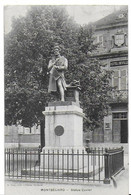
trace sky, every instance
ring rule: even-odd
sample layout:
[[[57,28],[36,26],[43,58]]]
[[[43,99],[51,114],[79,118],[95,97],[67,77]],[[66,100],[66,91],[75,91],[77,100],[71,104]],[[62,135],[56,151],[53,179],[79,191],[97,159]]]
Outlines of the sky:
[[[67,5],[65,6],[70,16],[74,17],[75,21],[78,23],[82,25],[84,24],[88,24],[90,22],[94,22],[110,14],[114,11],[120,9],[120,5],[83,5]],[[26,5],[12,5],[8,6],[5,6],[4,9],[4,30],[6,34],[11,30],[11,25],[12,17],[14,17],[16,18],[20,16],[25,16],[27,12],[30,8],[30,6]]]

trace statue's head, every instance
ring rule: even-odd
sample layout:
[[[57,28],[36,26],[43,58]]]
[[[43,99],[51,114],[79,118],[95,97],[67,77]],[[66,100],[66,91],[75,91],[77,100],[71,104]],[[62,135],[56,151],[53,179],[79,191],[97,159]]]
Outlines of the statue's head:
[[[54,46],[54,50],[53,48],[55,56],[58,56],[60,54],[60,50],[61,50],[59,46]]]

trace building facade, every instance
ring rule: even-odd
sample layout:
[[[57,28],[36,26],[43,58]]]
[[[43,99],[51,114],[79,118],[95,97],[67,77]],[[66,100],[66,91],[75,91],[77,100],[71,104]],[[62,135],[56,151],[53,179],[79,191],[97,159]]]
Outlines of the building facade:
[[[13,125],[11,126],[5,126],[5,148],[38,148],[41,142],[40,130],[40,126],[36,127],[38,126],[33,126],[32,128],[24,127],[20,125]]]
[[[104,118],[104,123],[103,127],[98,130],[94,131],[92,137],[92,142],[97,142],[128,143],[128,7],[124,6],[121,10],[117,11],[94,23],[96,28],[95,33],[95,43],[99,43],[98,49],[92,54],[92,58],[93,57],[99,58],[106,69],[112,70],[112,77],[111,84],[114,88],[112,92],[112,98],[109,103],[110,107],[109,115]]]

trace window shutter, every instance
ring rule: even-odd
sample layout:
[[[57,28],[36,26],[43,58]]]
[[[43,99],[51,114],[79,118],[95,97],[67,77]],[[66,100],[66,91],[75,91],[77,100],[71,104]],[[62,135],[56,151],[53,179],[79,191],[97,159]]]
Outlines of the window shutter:
[[[113,76],[113,87],[116,87],[118,91],[119,89],[119,71],[117,70],[115,70]]]
[[[126,76],[127,78],[126,70],[121,70],[120,73],[121,79],[120,77],[120,82],[121,90],[126,90],[127,81]]]

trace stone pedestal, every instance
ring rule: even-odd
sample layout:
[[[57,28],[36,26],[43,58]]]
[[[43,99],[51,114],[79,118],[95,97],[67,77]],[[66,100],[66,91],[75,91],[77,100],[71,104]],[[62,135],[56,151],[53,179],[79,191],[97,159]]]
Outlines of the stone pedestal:
[[[42,151],[43,155],[43,158],[41,158],[41,167],[43,167],[43,163],[45,168],[50,169],[76,169],[78,165],[77,166],[75,157],[76,158],[73,154],[74,150],[80,152],[84,151],[83,144],[83,115],[84,117],[83,111],[79,106],[78,102],[73,102],[68,101],[64,102],[50,102],[43,113],[45,116],[45,146]],[[82,166],[81,162],[83,162],[80,159],[79,168]]]
[[[65,147],[83,147],[83,117],[84,115],[82,109],[78,106],[76,102],[52,102],[54,103],[49,103],[49,106],[44,109],[46,110],[42,113],[45,115],[45,147],[60,147],[58,148]]]

